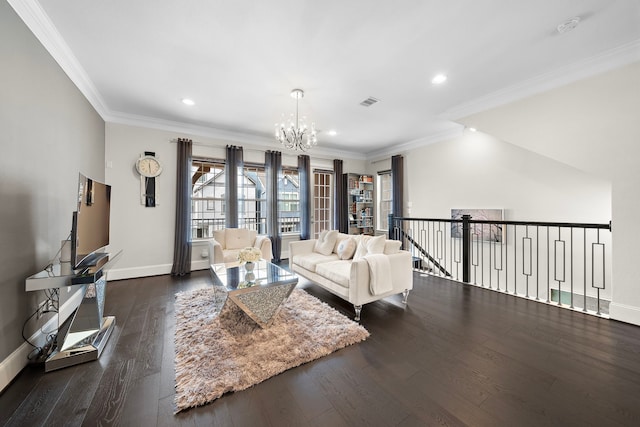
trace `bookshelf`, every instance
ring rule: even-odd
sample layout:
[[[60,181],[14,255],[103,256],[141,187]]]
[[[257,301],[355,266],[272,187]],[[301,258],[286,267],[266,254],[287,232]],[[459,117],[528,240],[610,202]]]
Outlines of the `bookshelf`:
[[[347,194],[348,228],[349,234],[364,234],[373,235],[375,230],[374,227],[374,187],[373,176],[360,174],[347,173],[345,181],[347,184]]]

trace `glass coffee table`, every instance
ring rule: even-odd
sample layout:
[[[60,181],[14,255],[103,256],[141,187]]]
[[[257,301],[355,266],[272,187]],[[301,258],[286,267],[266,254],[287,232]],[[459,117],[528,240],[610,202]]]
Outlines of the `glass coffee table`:
[[[271,324],[283,303],[288,297],[298,283],[298,278],[295,274],[265,260],[253,263],[253,269],[247,269],[247,265],[231,266],[224,264],[214,264],[210,266],[210,272],[215,285],[223,286],[227,292],[227,300],[225,306],[230,299],[234,303],[261,327],[266,327]]]

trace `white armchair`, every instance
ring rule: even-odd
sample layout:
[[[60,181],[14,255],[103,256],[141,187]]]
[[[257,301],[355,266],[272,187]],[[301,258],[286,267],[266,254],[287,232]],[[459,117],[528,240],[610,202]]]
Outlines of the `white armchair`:
[[[246,247],[257,247],[262,253],[262,258],[270,262],[273,257],[271,240],[265,235],[257,235],[257,231],[253,230],[237,228],[228,228],[214,231],[214,238],[209,241],[209,256],[210,264],[229,263],[237,262],[238,251]]]

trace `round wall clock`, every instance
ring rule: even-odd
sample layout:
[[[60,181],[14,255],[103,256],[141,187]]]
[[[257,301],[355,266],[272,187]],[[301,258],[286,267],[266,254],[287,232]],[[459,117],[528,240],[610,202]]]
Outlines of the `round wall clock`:
[[[155,177],[159,176],[162,172],[162,166],[158,159],[151,155],[144,155],[136,161],[136,168],[139,174],[145,177]]]

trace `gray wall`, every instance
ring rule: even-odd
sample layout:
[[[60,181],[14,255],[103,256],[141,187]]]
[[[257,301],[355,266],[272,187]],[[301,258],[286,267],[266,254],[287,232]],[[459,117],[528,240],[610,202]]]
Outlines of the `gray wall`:
[[[25,278],[42,269],[57,252],[61,241],[69,234],[79,171],[100,180],[104,180],[104,122],[84,97],[16,14],[7,2],[1,0],[0,8],[0,117],[0,363],[22,345],[21,329],[24,322],[44,297],[42,292],[25,293]],[[26,333],[30,337],[42,324],[29,324]]]

